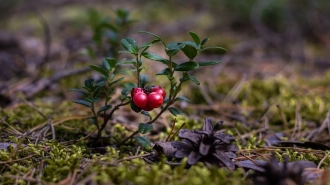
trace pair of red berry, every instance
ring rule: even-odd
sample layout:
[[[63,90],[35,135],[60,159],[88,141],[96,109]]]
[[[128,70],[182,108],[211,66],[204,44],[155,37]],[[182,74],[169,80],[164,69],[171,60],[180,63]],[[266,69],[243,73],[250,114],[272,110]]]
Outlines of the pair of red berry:
[[[162,87],[158,86],[151,86],[153,87],[141,88],[133,88],[131,92],[131,95],[134,105],[141,109],[145,111],[150,111],[161,106],[166,96],[166,92],[165,91]]]

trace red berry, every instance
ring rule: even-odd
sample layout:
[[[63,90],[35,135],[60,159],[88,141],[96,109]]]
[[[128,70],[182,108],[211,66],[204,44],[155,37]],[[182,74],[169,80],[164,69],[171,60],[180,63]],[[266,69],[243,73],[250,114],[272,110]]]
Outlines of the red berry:
[[[146,106],[147,104],[147,95],[143,92],[140,92],[136,93],[133,97],[133,101],[136,106],[140,108],[142,108]]]
[[[154,86],[154,88],[153,86],[150,92],[156,92],[162,95],[163,98],[167,97],[166,96],[166,92],[162,87],[158,86]]]
[[[161,106],[163,102],[164,98],[163,97],[160,93],[155,92],[151,92],[148,96],[147,101],[148,106],[152,108],[157,108]]]
[[[137,94],[139,92],[144,92],[142,88],[133,88],[131,91],[131,97],[133,98],[135,94]]]
[[[142,110],[146,111],[150,111],[154,109],[153,108],[149,106],[148,107],[148,103],[146,106],[142,108]]]

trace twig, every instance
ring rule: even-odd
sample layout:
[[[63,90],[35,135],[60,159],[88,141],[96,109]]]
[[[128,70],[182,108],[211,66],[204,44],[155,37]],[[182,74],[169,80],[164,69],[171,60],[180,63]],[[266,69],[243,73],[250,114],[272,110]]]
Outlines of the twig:
[[[317,167],[317,169],[320,169],[321,166],[324,161],[329,157],[330,153],[329,153],[325,155],[319,163]]]
[[[25,103],[36,111],[44,118],[47,120],[48,120],[48,117],[41,111],[32,103],[23,98],[22,99],[24,102]]]
[[[277,105],[277,107],[280,113],[282,121],[283,121],[284,128],[285,130],[288,129],[289,124],[288,123],[284,113],[281,108],[280,105]]]
[[[185,121],[176,132],[170,137],[169,141],[174,140],[172,139],[176,136],[174,135],[178,135],[177,134],[180,130],[181,129],[182,129],[185,124]]]
[[[49,115],[48,119],[49,121],[49,125],[51,129],[52,133],[52,139],[55,140],[56,140],[55,131],[54,125],[53,125],[51,117]]]
[[[169,141],[171,135],[174,129],[176,122],[176,118],[175,118],[172,125],[171,130],[168,136],[165,141],[167,141],[165,142]]]
[[[26,181],[35,182],[43,184],[48,184],[40,179],[36,179],[28,177],[21,177],[17,175],[5,174],[2,176],[5,177],[19,179]]]

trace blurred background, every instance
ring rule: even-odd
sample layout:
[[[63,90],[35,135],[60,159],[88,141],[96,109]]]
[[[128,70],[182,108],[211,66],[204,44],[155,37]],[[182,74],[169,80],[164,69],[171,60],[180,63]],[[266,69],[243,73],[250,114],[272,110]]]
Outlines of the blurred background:
[[[205,85],[201,89],[213,89],[212,85],[218,81],[230,78],[234,79],[234,84],[238,81],[253,78],[262,79],[281,74],[289,78],[295,74],[307,76],[325,75],[330,65],[330,0],[206,0],[205,1],[193,0],[188,1],[180,0],[161,1],[157,0],[135,0],[127,1],[93,0],[0,0],[0,106],[6,106],[11,104],[19,94],[28,99],[43,97],[50,101],[58,101],[64,99],[74,99],[65,91],[69,88],[76,87],[83,83],[83,76],[93,76],[87,66],[91,64],[101,64],[101,59],[106,56],[123,58],[128,57],[115,52],[121,49],[120,40],[125,37],[131,37],[141,44],[152,39],[149,35],[137,33],[142,30],[152,32],[162,37],[167,42],[190,39],[188,32],[193,30],[203,38],[210,37],[209,46],[220,46],[228,49],[227,53],[210,50],[199,57],[200,60],[209,59],[222,60],[222,64],[210,69],[200,70],[194,72],[201,77]],[[150,50],[164,56],[164,49],[160,45],[156,45]],[[150,71],[145,72],[151,74],[160,69],[155,63],[149,63]],[[212,103],[204,91],[203,102]],[[182,60],[179,54],[177,61]],[[231,89],[233,85],[226,90]]]

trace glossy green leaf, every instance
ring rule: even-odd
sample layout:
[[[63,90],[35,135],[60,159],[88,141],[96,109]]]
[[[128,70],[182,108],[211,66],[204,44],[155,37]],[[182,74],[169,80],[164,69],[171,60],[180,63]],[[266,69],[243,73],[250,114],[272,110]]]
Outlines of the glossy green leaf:
[[[149,79],[147,75],[143,74],[141,74],[139,78],[141,79],[139,79],[140,81],[140,87],[142,87],[143,88],[147,83]]]
[[[138,127],[138,131],[142,134],[145,134],[151,131],[153,127],[152,124],[140,123]]]
[[[117,61],[115,58],[112,58],[108,57],[103,59],[106,61],[107,61],[107,62],[110,66],[111,68],[115,68]]]
[[[195,33],[193,32],[189,32],[189,34],[192,38],[198,47],[199,43],[200,45],[200,40],[199,36]]]
[[[166,46],[165,42],[157,35],[154,34],[150,32],[145,31],[141,31],[138,33],[143,33],[151,35],[158,39],[162,42],[164,46]]]
[[[151,60],[158,61],[166,65],[169,65],[169,61],[166,59],[165,59],[158,55],[150,52],[143,52],[141,55],[146,58]]]
[[[122,85],[126,88],[130,88],[128,87],[132,88],[137,87],[137,84],[133,82],[128,82],[126,83],[125,83]]]
[[[188,78],[195,83],[195,84],[200,85],[200,82],[194,77],[188,74]]]
[[[210,41],[210,38],[206,38],[202,40],[201,45],[204,46],[209,39]]]
[[[186,43],[184,47],[181,49],[186,56],[191,60],[194,59],[197,55],[197,51],[196,47],[191,44],[187,43]]]
[[[98,114],[104,111],[108,110],[112,108],[112,105],[104,105],[106,106],[102,106],[97,112],[97,114]]]
[[[103,87],[104,86],[94,86],[93,89],[93,97],[96,97],[100,91]]]
[[[143,49],[142,52],[142,53],[146,51],[150,46],[160,41],[158,38],[153,39],[151,42],[148,42],[139,47],[139,49]]]
[[[136,136],[134,137],[137,142],[144,148],[148,150],[152,149],[151,148],[151,143],[148,138],[141,136]]]
[[[88,97],[84,98],[84,99],[89,102],[94,103],[101,100],[101,98],[97,97],[91,98]]]
[[[130,102],[130,106],[133,111],[137,113],[141,112],[142,109],[136,106],[132,100]]]
[[[175,98],[174,101],[182,101],[191,102],[189,99],[183,96],[179,96]]]
[[[173,56],[182,49],[185,45],[185,43],[181,43],[173,42],[171,44],[170,42],[167,46],[166,44],[166,48],[165,50],[167,55],[169,56]]]
[[[120,77],[122,78],[119,78],[110,82],[109,85],[110,86],[111,86],[123,80],[125,77]]]
[[[126,69],[118,71],[117,71],[113,73],[114,75],[121,74],[129,72],[136,71],[136,69]]]
[[[118,65],[127,65],[131,64],[135,66],[136,62],[136,60],[130,60],[126,61],[121,61],[115,64]]]
[[[204,66],[215,65],[221,63],[221,61],[206,61],[204,62],[198,62],[199,66]]]
[[[106,80],[102,80],[98,82],[94,85],[97,86],[102,86],[106,84]]]
[[[135,40],[131,38],[128,37],[121,40],[121,42],[122,46],[130,53],[136,55],[138,52],[138,45],[137,45]]]
[[[201,50],[202,51],[213,49],[218,49],[222,50],[227,51],[225,48],[221,47],[214,46],[212,47],[206,47]]]
[[[96,121],[97,117],[93,116],[91,116],[89,117],[84,118],[88,120],[93,124],[96,125],[97,122]]]
[[[102,61],[103,65],[107,71],[110,71],[111,69],[111,67],[106,59],[104,58]]]
[[[197,62],[189,61],[191,62],[187,62],[179,64],[173,69],[176,71],[188,71],[196,69],[200,66],[199,65]]]
[[[118,53],[123,54],[129,53],[129,52],[125,50],[121,50],[119,51],[118,52]]]
[[[71,91],[83,93],[84,95],[88,95],[88,92],[85,91],[81,89],[71,88],[73,89],[69,89],[68,92],[73,92]]]
[[[178,109],[173,107],[169,107],[168,110],[175,116],[182,114],[182,112]]]
[[[73,102],[87,107],[91,108],[92,106],[91,102],[89,102],[85,100],[74,100]]]
[[[156,74],[157,75],[170,75],[171,72],[170,72],[169,68],[166,68]]]
[[[90,90],[92,89],[93,85],[94,79],[86,79],[85,82],[85,87]]]
[[[96,65],[90,65],[89,67],[93,69],[95,71],[99,73],[106,78],[109,78],[109,73],[104,69]]]
[[[128,97],[128,95],[126,94],[122,95],[120,97],[121,102],[124,102]]]
[[[150,121],[152,118],[148,111],[141,111],[141,115],[142,114],[149,117]]]
[[[165,104],[170,100],[168,99],[170,98],[166,97],[163,102],[163,104]]]
[[[122,95],[126,95],[130,93],[130,92],[133,88],[137,87],[137,84],[132,82],[127,82],[129,83],[125,83],[123,84],[124,88],[121,92]]]

